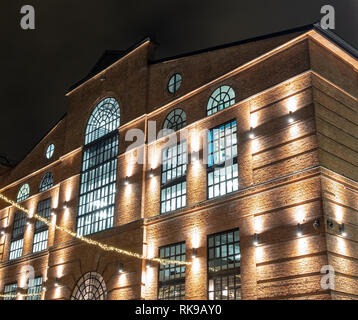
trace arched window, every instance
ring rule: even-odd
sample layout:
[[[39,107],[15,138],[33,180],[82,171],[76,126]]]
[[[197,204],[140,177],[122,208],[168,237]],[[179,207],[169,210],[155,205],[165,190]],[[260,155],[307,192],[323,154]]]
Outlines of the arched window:
[[[118,153],[118,131],[120,110],[117,101],[112,98],[106,98],[98,104],[90,118],[86,130],[85,145],[83,149],[82,167],[81,174],[77,223],[77,234],[81,236],[91,234],[113,227],[116,186],[117,159]]]
[[[22,185],[18,193],[17,198],[17,202],[20,202],[28,198],[30,193],[30,188],[28,184],[23,184],[25,185]]]
[[[54,144],[50,144],[47,148],[46,153],[46,158],[49,159],[53,156],[55,148]]]
[[[47,172],[42,179],[40,184],[39,191],[40,192],[42,192],[52,187],[53,185],[53,177],[52,173],[48,172]]]
[[[235,93],[233,89],[229,86],[224,85],[218,88],[213,92],[209,99],[207,107],[207,115],[210,116],[210,115],[229,107],[230,106],[235,104]]]
[[[186,115],[184,111],[182,109],[178,108],[169,113],[169,114],[166,118],[163,125],[163,129],[169,129],[175,131],[179,130],[184,127],[186,126]]]
[[[99,274],[95,272],[88,272],[80,278],[76,284],[71,296],[71,300],[107,300],[107,291],[105,283],[103,277]]]
[[[86,131],[85,144],[87,144],[102,137],[118,128],[120,124],[120,111],[118,103],[114,98],[106,98],[99,103],[91,115],[87,125]]]

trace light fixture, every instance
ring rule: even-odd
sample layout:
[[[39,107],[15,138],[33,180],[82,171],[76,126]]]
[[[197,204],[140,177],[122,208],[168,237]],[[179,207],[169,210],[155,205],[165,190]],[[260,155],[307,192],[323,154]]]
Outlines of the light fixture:
[[[290,110],[289,115],[288,121],[290,124],[294,122],[294,119],[292,115],[292,110],[291,112]]]
[[[58,277],[57,279],[56,277],[56,280],[54,284],[55,287],[59,287]]]
[[[249,137],[250,139],[254,139],[255,136],[253,132],[253,127],[251,127],[250,130]]]
[[[104,76],[103,74],[100,78],[101,83],[102,82],[106,80],[105,74]]]
[[[345,229],[345,225],[343,222],[340,227],[340,231],[342,236],[345,237],[347,236],[347,233]]]
[[[192,259],[196,259],[198,254],[197,248],[193,248],[192,251]]]
[[[47,289],[45,285],[42,289],[44,291],[48,290]]]
[[[125,179],[124,184],[124,185],[128,186],[126,185],[129,185],[129,182],[128,175]]]
[[[1,235],[5,235],[5,231],[3,230],[1,230],[0,233]]]
[[[147,260],[146,263],[146,267],[147,269],[151,268],[152,265],[150,260]]]
[[[121,263],[120,262],[118,271],[120,274],[123,273],[124,269],[123,267],[123,263]]]
[[[153,178],[154,176],[153,169],[151,168],[149,175],[150,178]]]
[[[52,217],[56,215],[57,214],[53,211],[52,210],[50,216],[52,216]]]
[[[68,207],[67,201],[65,201],[63,207],[63,208],[65,211]]]
[[[297,236],[300,237],[302,236],[302,228],[300,223],[298,223],[297,228]]]
[[[254,234],[254,238],[253,242],[254,246],[258,246],[259,242],[258,241],[258,237],[257,233]]]

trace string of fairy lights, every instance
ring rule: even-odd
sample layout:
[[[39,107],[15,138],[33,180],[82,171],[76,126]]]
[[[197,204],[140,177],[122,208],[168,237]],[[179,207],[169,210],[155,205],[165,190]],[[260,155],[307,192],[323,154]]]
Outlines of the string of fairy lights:
[[[91,239],[87,237],[81,236],[67,228],[53,223],[48,220],[35,212],[31,217],[30,211],[19,204],[0,193],[0,199],[13,206],[28,216],[28,218],[33,218],[44,223],[49,227],[54,226],[56,229],[66,233],[71,236],[85,243],[90,245],[95,246],[105,251],[114,252],[118,254],[130,256],[138,259],[143,260],[150,261],[158,263],[162,265],[174,264],[179,265],[191,265],[192,262],[177,260],[158,258],[148,258],[141,254],[119,248]],[[13,294],[0,294],[0,297],[5,298],[12,298],[18,296]],[[40,294],[36,293],[34,294],[21,294],[22,297],[38,296]]]

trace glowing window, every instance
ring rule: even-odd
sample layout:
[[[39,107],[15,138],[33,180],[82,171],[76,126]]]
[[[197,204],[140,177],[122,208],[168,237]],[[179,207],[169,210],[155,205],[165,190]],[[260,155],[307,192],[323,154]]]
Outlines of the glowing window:
[[[169,113],[164,122],[163,129],[166,129],[176,131],[186,126],[186,116],[185,112],[181,109],[177,108]]]
[[[39,300],[41,299],[42,281],[42,277],[39,277],[35,278],[29,279],[27,294],[31,296],[26,297],[26,300]]]
[[[182,81],[182,76],[178,73],[177,73],[172,76],[171,77],[168,83],[168,91],[173,94],[174,93],[178,91],[181,85]]]
[[[186,180],[187,158],[187,141],[183,141],[178,144],[164,149],[162,153],[161,200],[161,213],[169,212],[186,206]]]
[[[54,153],[55,148],[54,144],[50,144],[47,148],[46,153],[46,158],[48,159],[52,158],[52,157]]]
[[[5,284],[3,294],[9,296],[4,297],[3,300],[16,300],[17,288],[17,283],[12,284],[6,285]]]
[[[91,234],[113,227],[114,219],[114,210],[116,187],[118,144],[119,108],[118,103],[113,98],[109,98],[102,101],[96,108],[90,118],[86,131],[86,144],[83,149],[83,155],[80,186],[80,191],[77,222],[77,234],[81,236]]]
[[[35,224],[34,236],[33,245],[33,253],[39,252],[44,250],[47,249],[48,235],[48,226],[44,223],[41,221],[37,220]],[[51,211],[51,198],[48,198],[38,203],[37,210],[37,214],[44,218],[48,220],[50,219]]]
[[[209,300],[237,300],[241,299],[241,286],[240,263],[241,258],[240,247],[239,231],[237,228],[236,230],[228,231],[208,236],[208,297]]]
[[[13,260],[18,258],[22,256],[23,244],[23,240],[26,224],[26,215],[21,212],[16,212],[15,215],[13,225],[13,229],[11,241],[10,246],[9,260]]]
[[[159,287],[158,298],[160,300],[185,300],[185,273],[186,269],[185,265],[168,264],[166,265],[159,265],[159,269],[158,286]],[[164,259],[181,261],[185,261],[186,257],[186,247],[185,242],[171,245],[159,248],[159,252],[160,258]]]
[[[30,188],[28,184],[23,184],[25,185],[22,185],[18,193],[17,198],[17,202],[20,202],[28,198],[30,193]]]
[[[45,191],[53,186],[53,177],[52,173],[48,172],[47,172],[42,179],[40,184],[39,191],[40,192],[41,192]]]
[[[207,115],[210,116],[210,115],[229,107],[230,106],[235,104],[235,93],[233,89],[231,87],[227,86],[221,86],[214,91],[209,99],[207,107]]]
[[[86,128],[85,141],[85,145],[100,138],[112,132],[118,128],[120,124],[120,111],[118,102],[113,98],[106,98],[99,103],[91,115]]]
[[[207,169],[208,197],[209,199],[227,194],[238,190],[239,186],[238,181],[237,147],[237,128],[236,121],[231,121],[231,122],[224,124],[210,130],[208,137],[208,165]]]
[[[71,300],[107,300],[107,291],[105,283],[103,277],[99,274],[95,272],[88,272],[78,280],[73,291],[71,296]]]

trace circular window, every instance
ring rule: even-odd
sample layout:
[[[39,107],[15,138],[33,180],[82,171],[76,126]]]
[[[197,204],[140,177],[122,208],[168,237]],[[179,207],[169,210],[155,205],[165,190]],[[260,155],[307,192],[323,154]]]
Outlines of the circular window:
[[[71,300],[106,300],[107,296],[107,291],[105,283],[103,277],[99,274],[95,272],[88,272],[79,279],[76,285],[71,296]]]
[[[46,153],[46,158],[49,159],[53,156],[55,148],[54,144],[50,144],[47,148]]]
[[[181,85],[182,81],[182,77],[179,73],[175,73],[170,79],[168,83],[168,91],[173,94],[174,93],[178,91]]]

